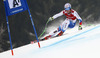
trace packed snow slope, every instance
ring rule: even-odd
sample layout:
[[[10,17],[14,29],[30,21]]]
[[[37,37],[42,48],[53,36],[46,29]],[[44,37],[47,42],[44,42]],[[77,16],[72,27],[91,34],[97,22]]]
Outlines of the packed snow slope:
[[[0,58],[100,58],[100,25],[91,25],[93,26],[83,27],[83,30],[78,31],[80,30],[76,29],[79,27],[76,26],[75,28],[67,30],[64,34],[65,35],[49,39],[44,41],[40,41],[41,48],[39,48],[37,43],[31,44],[30,44],[17,48],[14,49],[14,56],[11,55],[11,51],[10,50],[2,53],[0,53]]]

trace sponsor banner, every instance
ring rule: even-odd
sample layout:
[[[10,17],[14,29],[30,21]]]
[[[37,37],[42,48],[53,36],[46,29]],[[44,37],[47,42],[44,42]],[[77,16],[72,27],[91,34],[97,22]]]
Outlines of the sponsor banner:
[[[20,12],[24,11],[28,9],[26,0],[4,0],[4,2],[6,10],[6,15],[9,16]]]

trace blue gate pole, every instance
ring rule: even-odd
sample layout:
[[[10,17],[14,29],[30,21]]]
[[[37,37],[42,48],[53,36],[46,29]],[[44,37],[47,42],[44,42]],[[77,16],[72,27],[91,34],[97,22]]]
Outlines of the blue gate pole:
[[[11,38],[9,25],[8,18],[8,16],[6,16],[7,25],[9,37],[10,42],[11,50],[12,55],[14,55],[13,51]]]
[[[40,49],[40,45],[37,34],[34,24],[31,14],[29,8],[28,9],[29,14],[31,21],[32,25],[35,33],[38,44],[38,45]]]
[[[9,25],[7,12],[6,6],[6,2],[5,1],[7,0],[4,0],[4,4],[6,13],[6,19],[8,32],[9,38],[11,48],[11,52],[13,56],[14,55],[13,51],[11,38]]]

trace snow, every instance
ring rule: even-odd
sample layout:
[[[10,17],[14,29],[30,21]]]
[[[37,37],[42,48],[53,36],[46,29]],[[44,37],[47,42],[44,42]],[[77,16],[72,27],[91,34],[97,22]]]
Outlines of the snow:
[[[14,49],[13,52],[14,50],[14,54],[12,57],[10,49],[9,51],[7,51],[0,53],[0,58],[23,58],[21,57],[28,58],[100,58],[100,37],[99,39],[100,35],[100,25],[97,25],[95,26],[84,27],[83,30],[78,31],[77,29],[77,25],[76,27],[65,32],[63,36],[56,37],[48,40],[42,41],[40,41],[41,48],[38,47],[38,43],[30,44],[17,48]]]

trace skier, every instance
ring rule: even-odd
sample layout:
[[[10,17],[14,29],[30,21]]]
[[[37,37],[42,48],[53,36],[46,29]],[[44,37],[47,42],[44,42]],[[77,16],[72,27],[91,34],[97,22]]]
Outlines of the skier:
[[[46,40],[51,37],[56,33],[59,32],[57,36],[61,36],[66,30],[68,28],[73,28],[75,25],[78,18],[79,22],[79,28],[77,29],[82,30],[82,19],[81,18],[75,10],[71,9],[71,4],[70,3],[66,3],[64,6],[64,10],[63,10],[59,13],[55,15],[54,16],[49,18],[49,21],[51,21],[63,15],[67,16],[66,17],[65,21],[56,29],[58,30],[56,30],[51,34],[50,34],[44,38],[40,40]]]

